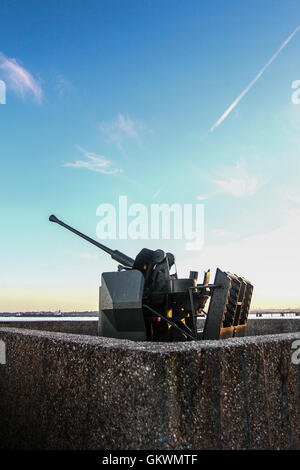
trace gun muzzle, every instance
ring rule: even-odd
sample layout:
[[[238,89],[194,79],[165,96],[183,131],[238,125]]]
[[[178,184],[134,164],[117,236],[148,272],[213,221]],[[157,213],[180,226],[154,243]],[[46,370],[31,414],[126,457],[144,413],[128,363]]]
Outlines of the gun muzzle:
[[[90,243],[96,246],[107,253],[110,254],[113,259],[122,264],[128,267],[132,268],[134,264],[134,260],[121,252],[117,250],[113,250],[102,244],[85,235],[72,227],[59,220],[56,216],[52,214],[49,218],[49,221],[54,222],[64,227],[82,238],[86,240]]]
[[[56,216],[52,214],[52,215],[49,216],[49,221],[58,223],[59,221],[59,220]]]

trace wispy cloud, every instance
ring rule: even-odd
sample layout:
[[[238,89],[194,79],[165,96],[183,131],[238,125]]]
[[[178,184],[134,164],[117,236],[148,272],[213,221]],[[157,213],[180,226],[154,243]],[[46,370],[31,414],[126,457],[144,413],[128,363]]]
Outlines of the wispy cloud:
[[[42,99],[42,90],[39,84],[27,70],[19,64],[17,62],[14,58],[7,59],[4,54],[0,52],[0,71],[1,77],[3,76],[8,88],[11,88],[18,96],[24,97],[29,93],[33,96],[36,101],[40,103]]]
[[[216,195],[220,194],[221,191],[220,190],[200,195],[197,196],[196,199],[202,201],[207,200]]]
[[[60,74],[59,73],[56,77],[55,81],[55,85],[54,85],[57,92],[60,97],[64,96],[74,91],[76,89],[75,88],[72,83],[69,79]]]
[[[86,260],[97,259],[97,256],[95,255],[90,254],[92,253],[86,252],[82,252],[84,253],[80,253],[79,256],[82,259]]]
[[[258,179],[248,176],[243,176],[245,177],[237,178],[229,177],[225,179],[214,180],[214,183],[220,188],[222,192],[228,193],[238,198],[251,195],[255,192],[258,187]]]
[[[76,148],[81,152],[84,158],[83,160],[77,160],[74,162],[70,162],[64,163],[65,168],[66,167],[79,168],[83,168],[91,171],[100,173],[105,174],[114,174],[118,173],[122,171],[120,168],[116,168],[113,162],[105,157],[91,152],[89,152],[82,148],[78,146]]]
[[[217,176],[214,178],[208,178],[210,182],[218,188],[216,191],[202,195],[197,196],[197,200],[207,200],[213,196],[225,193],[230,194],[235,197],[240,198],[253,195],[260,186],[260,181],[258,177],[251,174],[245,169],[244,164],[239,160],[234,166],[230,167],[224,168],[221,176]]]
[[[289,191],[291,190],[286,190],[284,191],[280,191],[283,196],[289,201],[295,203],[295,204],[300,206],[300,198],[299,194],[296,194]]]
[[[156,190],[152,197],[152,199],[156,199],[159,195],[161,193],[161,189],[157,189],[159,190]]]
[[[100,122],[99,126],[104,135],[112,142],[115,143],[121,150],[122,145],[125,140],[130,140],[139,141],[141,133],[144,130],[145,126],[141,123],[131,118],[127,115],[119,114],[116,119],[110,122]]]
[[[238,104],[241,100],[248,92],[252,87],[259,79],[265,71],[277,57],[279,54],[286,46],[291,40],[300,28],[300,24],[297,27],[290,35],[281,45],[277,51],[276,51],[259,72],[254,78],[241,93],[226,110],[221,116],[213,125],[210,130],[212,131],[222,123],[228,116],[231,112]]]

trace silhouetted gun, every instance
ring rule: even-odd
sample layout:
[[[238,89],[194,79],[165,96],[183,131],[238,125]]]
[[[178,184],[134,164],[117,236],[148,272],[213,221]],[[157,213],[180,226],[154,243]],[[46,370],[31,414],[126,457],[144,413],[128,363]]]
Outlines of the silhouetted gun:
[[[125,266],[132,268],[134,263],[134,260],[121,252],[117,250],[113,250],[87,236],[61,221],[54,215],[50,215],[49,220],[58,224],[62,226],[71,231],[77,235],[91,243],[107,253],[116,261],[120,263]]]

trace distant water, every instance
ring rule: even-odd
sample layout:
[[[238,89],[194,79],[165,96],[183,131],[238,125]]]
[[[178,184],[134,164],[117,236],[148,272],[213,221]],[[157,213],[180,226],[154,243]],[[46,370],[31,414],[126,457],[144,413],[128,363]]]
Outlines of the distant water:
[[[61,316],[53,317],[27,317],[23,316],[15,317],[10,317],[0,316],[0,322],[22,322],[29,321],[27,322],[48,321],[98,321],[98,317],[89,317],[85,316],[81,317],[59,317]]]
[[[80,316],[76,317],[72,316],[69,317],[65,316],[52,316],[34,317],[18,316],[20,317],[14,316],[15,317],[7,316],[0,316],[0,322],[32,322],[47,321],[51,322],[56,321],[74,321],[72,322],[81,321],[98,321],[98,316],[84,316],[80,317]],[[256,314],[250,313],[248,319],[263,319],[270,318],[274,319],[291,318],[299,318],[299,313],[286,313],[282,316],[277,313],[263,313],[262,316],[256,316]]]

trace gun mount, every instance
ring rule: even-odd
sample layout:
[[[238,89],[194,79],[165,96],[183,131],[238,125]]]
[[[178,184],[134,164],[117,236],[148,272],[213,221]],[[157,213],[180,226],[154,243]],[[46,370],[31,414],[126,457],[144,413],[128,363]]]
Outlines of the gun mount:
[[[117,250],[113,250],[85,235],[51,215],[49,220],[62,226],[106,252],[116,261],[120,263],[117,272],[102,272],[101,284],[99,294],[99,315],[98,332],[100,336],[128,339],[140,341],[182,341],[204,339],[218,339],[244,335],[252,296],[253,288],[250,282],[238,276],[217,269],[213,285],[209,283],[210,270],[205,272],[203,282],[198,284],[198,272],[190,271],[189,278],[178,279],[177,272],[171,275],[171,269],[175,264],[175,258],[173,254],[160,249],[154,250],[143,248],[134,259]],[[197,331],[197,319],[199,315],[206,317],[203,331]],[[208,301],[208,312],[203,311]]]

